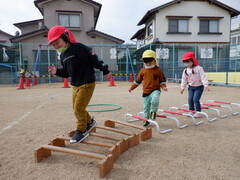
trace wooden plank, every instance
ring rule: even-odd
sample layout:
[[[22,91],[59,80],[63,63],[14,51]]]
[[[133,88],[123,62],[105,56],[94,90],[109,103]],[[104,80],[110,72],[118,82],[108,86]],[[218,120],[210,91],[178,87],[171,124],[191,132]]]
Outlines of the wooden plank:
[[[110,120],[106,120],[104,123],[105,126],[114,128],[116,123],[119,124],[127,126],[141,130],[140,136],[142,141],[144,141],[148,139],[152,138],[152,129],[150,128],[146,128],[138,126],[133,125],[131,124],[118,121]]]
[[[115,127],[116,122],[118,124],[119,124],[127,126],[138,129],[143,130],[147,129],[146,128],[138,126],[123,122],[112,120],[106,120],[104,123],[105,126],[110,127]]]
[[[113,169],[113,162],[114,160],[112,155],[108,155],[107,158],[106,158],[99,162],[99,169],[100,167],[99,176],[101,178],[105,178],[108,173]]]
[[[101,126],[94,126],[97,128],[106,130],[118,133],[123,134],[129,136],[133,135],[133,133],[129,133],[122,131],[112,128]]]
[[[41,160],[50,156],[51,156],[51,150],[49,150],[41,147],[39,148],[34,150],[35,160],[36,163],[41,161]]]
[[[122,141],[122,139],[118,138],[109,137],[109,136],[97,133],[91,132],[90,131],[90,135],[93,136],[106,139],[114,141]]]
[[[106,156],[100,154],[88,152],[76,150],[60,147],[49,145],[41,145],[41,148],[50,150],[55,151],[66,153],[73,154],[73,155],[77,155],[87,157],[103,160],[106,159]]]
[[[81,143],[92,145],[94,145],[104,147],[111,148],[115,146],[114,144],[104,143],[97,142],[85,140],[84,139]],[[71,137],[58,136],[57,139],[61,140],[70,141],[71,139]]]

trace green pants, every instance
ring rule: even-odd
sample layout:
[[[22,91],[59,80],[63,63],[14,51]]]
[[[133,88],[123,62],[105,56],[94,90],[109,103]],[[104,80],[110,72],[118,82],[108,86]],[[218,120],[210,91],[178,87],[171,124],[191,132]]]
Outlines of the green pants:
[[[86,84],[79,86],[72,86],[72,95],[73,109],[75,116],[77,119],[76,121],[77,129],[83,132],[85,131],[87,127],[87,123],[90,123],[92,118],[86,110],[86,108],[90,101],[94,91],[95,86],[95,82],[93,83]]]
[[[150,117],[150,113],[153,112],[157,112],[158,110],[159,103],[160,99],[160,95],[161,91],[157,90],[154,91],[148,96],[142,98],[144,107],[144,118],[149,119]]]

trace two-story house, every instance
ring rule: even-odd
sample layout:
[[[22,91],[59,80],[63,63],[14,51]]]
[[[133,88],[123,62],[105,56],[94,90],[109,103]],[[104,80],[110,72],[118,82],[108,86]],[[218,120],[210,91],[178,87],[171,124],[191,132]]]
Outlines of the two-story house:
[[[174,0],[152,9],[147,12],[138,23],[139,26],[144,26],[132,36],[131,40],[136,39],[138,50],[136,54],[140,54],[145,49],[150,47],[156,51],[162,67],[167,70],[167,77],[180,77],[183,67],[183,63],[181,62],[181,58],[186,51],[193,51],[201,61],[201,65],[206,65],[206,71],[211,72],[223,71],[225,67],[225,62],[219,62],[224,58],[229,57],[229,45],[230,41],[231,19],[239,15],[240,11],[226,5],[216,0]]]
[[[10,47],[11,41],[8,39],[11,39],[13,36],[12,35],[5,32],[1,30],[0,31],[0,43],[4,43],[5,45],[9,45]]]
[[[11,41],[14,43],[21,43],[21,57],[20,57],[25,64],[28,64],[28,70],[33,70],[34,63],[38,52],[38,44],[47,44],[47,36],[48,30],[52,27],[56,25],[60,25],[64,26],[72,31],[77,41],[88,45],[95,46],[91,44],[114,44],[121,44],[125,42],[120,39],[107,34],[96,30],[96,27],[101,9],[102,5],[92,0],[35,0],[34,3],[41,13],[44,18],[31,21],[24,22],[13,24],[21,30],[21,35],[12,38]],[[49,56],[51,63],[59,62],[56,59],[56,51],[52,49],[48,50],[46,46],[41,46],[41,62],[46,64],[49,63]],[[110,60],[110,47],[104,47],[104,51],[109,53],[101,53],[102,49],[99,47],[94,47],[95,53],[107,63],[107,62],[111,61],[111,70],[115,70],[118,68],[114,64],[114,60]],[[47,72],[45,66],[42,71]]]

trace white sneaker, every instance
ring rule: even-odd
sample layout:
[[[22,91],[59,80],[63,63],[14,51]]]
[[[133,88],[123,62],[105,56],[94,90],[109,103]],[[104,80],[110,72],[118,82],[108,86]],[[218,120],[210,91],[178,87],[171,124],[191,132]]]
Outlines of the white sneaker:
[[[187,114],[193,116],[195,113],[194,112],[190,112]]]
[[[193,116],[193,117],[198,118],[202,117],[201,114],[197,113],[196,112]]]

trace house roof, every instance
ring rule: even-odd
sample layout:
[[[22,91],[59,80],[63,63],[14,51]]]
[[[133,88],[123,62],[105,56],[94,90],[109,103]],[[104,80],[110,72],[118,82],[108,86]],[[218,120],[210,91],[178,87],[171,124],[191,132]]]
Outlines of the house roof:
[[[1,30],[0,29],[0,34],[4,34],[2,35],[13,37],[12,35],[5,32]]]
[[[99,3],[92,0],[80,0],[84,2],[85,2],[94,6],[94,15],[95,19],[94,26],[95,28],[99,17],[99,15],[101,10],[102,4]],[[34,0],[34,3],[37,8],[38,8],[42,15],[44,14],[44,11],[42,7],[41,8],[41,3],[45,3],[53,0]]]
[[[94,29],[92,29],[86,32],[88,35],[97,35],[105,38],[110,39],[120,44],[123,44],[125,41],[121,39],[115,37],[102,32],[98,31]]]
[[[39,22],[43,22],[43,19],[38,19],[36,20],[28,21],[16,23],[14,23],[15,26],[19,28],[23,25],[34,24]]]
[[[40,29],[27,33],[23,34],[19,36],[15,36],[9,40],[14,43],[15,42],[19,42],[24,39],[28,38],[41,34],[46,33],[48,32],[48,28],[44,27],[41,29]]]
[[[132,40],[138,37],[142,34],[146,32],[146,27],[145,27],[141,29],[136,32],[131,38],[131,40]]]
[[[216,0],[175,0],[171,1],[167,3],[152,9],[148,11],[147,12],[144,16],[139,22],[137,25],[141,25],[143,24],[158,11],[165,8],[175,4],[180,3],[183,1],[205,1],[224,9],[230,12],[232,18],[233,17],[238,16],[240,13],[240,11],[239,11]]]

